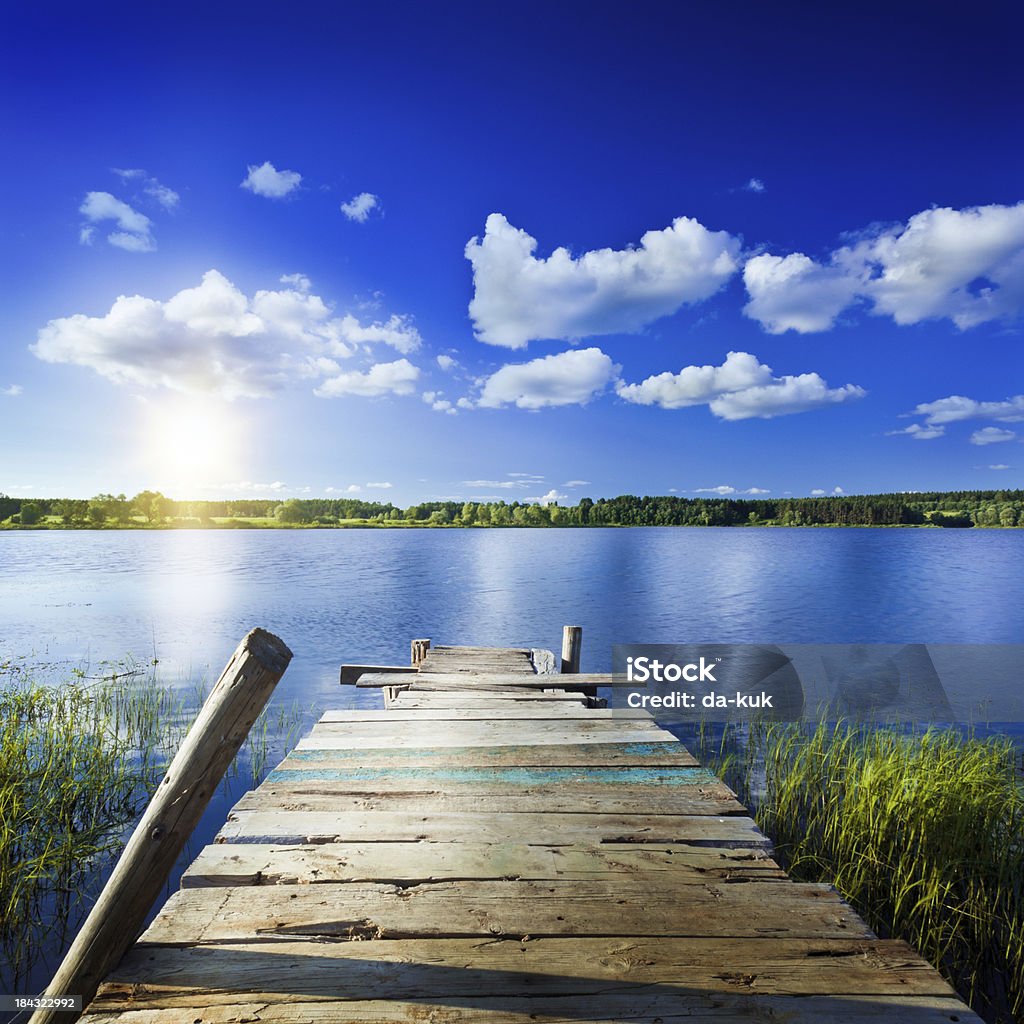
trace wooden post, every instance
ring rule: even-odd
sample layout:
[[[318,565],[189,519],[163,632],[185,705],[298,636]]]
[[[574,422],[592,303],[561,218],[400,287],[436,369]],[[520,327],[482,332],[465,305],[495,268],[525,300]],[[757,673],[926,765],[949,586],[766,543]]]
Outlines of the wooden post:
[[[92,1001],[101,982],[121,959],[139,932],[149,911],[166,884],[168,875],[230,764],[291,660],[292,653],[280,639],[261,629],[254,629],[242,640],[210,694],[124,850],[107,883],[47,990],[48,996],[82,995],[84,1009]],[[68,1024],[78,1017],[65,1011],[37,1010],[29,1024]]]
[[[431,639],[413,639],[411,642],[411,665],[418,666],[426,657],[431,645]]]
[[[561,658],[561,674],[579,674],[580,668],[582,637],[582,627],[566,625],[563,629],[563,638]],[[597,698],[597,687],[585,687],[580,690],[585,696],[593,701]]]
[[[563,636],[561,660],[561,673],[578,673],[580,669],[580,662],[582,638],[582,627],[565,625],[563,629]]]

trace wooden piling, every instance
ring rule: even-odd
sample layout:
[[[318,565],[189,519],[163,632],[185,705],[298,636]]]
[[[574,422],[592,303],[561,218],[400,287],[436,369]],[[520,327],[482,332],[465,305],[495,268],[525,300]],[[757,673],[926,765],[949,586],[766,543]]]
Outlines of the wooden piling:
[[[140,931],[148,912],[166,885],[168,875],[233,759],[291,660],[292,653],[279,638],[261,629],[254,629],[242,640],[210,694],[124,850],[107,883],[47,990],[48,996],[80,995],[88,1006],[103,979],[117,965]],[[78,1018],[65,1011],[37,1010],[29,1024],[68,1024]]]
[[[579,673],[580,665],[582,638],[582,627],[566,625],[563,629],[563,636],[560,672],[565,673]]]
[[[431,646],[431,641],[428,637],[421,639],[413,639],[411,642],[411,664],[418,667],[424,659]]]

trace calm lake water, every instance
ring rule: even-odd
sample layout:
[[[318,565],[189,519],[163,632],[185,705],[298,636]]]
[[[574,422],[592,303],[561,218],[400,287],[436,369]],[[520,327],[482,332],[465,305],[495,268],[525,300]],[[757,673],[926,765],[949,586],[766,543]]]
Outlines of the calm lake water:
[[[337,705],[356,696],[337,687],[338,666],[344,661],[408,663],[408,639],[429,636],[437,642],[558,647],[563,623],[584,626],[583,670],[609,671],[613,643],[738,642],[777,643],[1014,643],[1024,641],[1024,530],[645,528],[641,529],[9,532],[0,535],[0,653],[97,662],[125,657],[159,658],[165,682],[204,673],[213,681],[245,631],[258,624],[280,635],[296,654],[275,699]]]
[[[644,529],[43,532],[0,533],[0,659],[24,658],[37,663],[69,661],[97,672],[104,661],[159,659],[160,681],[194,691],[197,676],[212,684],[244,633],[258,625],[283,637],[296,655],[273,699],[280,708],[299,707],[303,733],[324,707],[381,706],[379,693],[338,687],[338,667],[343,661],[408,663],[410,638],[426,636],[443,643],[559,647],[563,624],[584,626],[582,669],[609,672],[615,643],[749,642],[774,644],[879,643],[1024,643],[1024,530],[648,528]],[[219,791],[171,877],[167,891],[177,888],[181,870],[215,834],[248,784],[242,774]],[[74,932],[50,938],[40,960],[15,984],[18,992],[42,992]],[[270,744],[270,768],[296,739],[295,732]],[[94,878],[94,896],[108,865]],[[0,981],[10,977],[0,961]]]

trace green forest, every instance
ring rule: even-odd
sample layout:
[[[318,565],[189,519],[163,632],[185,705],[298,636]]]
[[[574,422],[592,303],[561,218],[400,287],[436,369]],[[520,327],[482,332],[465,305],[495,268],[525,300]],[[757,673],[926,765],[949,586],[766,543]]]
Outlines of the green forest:
[[[989,527],[1024,527],[1024,490],[981,490],[758,499],[657,497],[624,495],[613,498],[583,499],[574,505],[509,502],[439,501],[419,503],[403,509],[393,504],[346,498],[276,499],[272,498],[211,501],[176,501],[156,491],[144,491],[134,496],[103,494],[87,499],[9,497],[0,493],[0,529],[125,529],[170,528],[520,527],[751,526],[903,526],[956,528]]]

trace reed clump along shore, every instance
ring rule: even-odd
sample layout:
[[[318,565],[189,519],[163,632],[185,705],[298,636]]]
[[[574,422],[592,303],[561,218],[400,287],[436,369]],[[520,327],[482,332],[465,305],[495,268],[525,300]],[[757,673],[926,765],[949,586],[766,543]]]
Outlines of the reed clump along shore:
[[[1024,1019],[1024,788],[1018,766],[1019,754],[1008,739],[979,739],[948,728],[908,734],[898,729],[833,724],[756,723],[746,735],[732,727],[716,739],[704,732],[697,740],[708,766],[716,769],[756,813],[757,822],[775,843],[778,858],[796,880],[831,882],[880,936],[902,938],[917,947],[985,1020],[1006,1024]]]
[[[0,662],[0,986],[5,992],[24,992],[41,958],[58,958],[69,945],[204,699],[203,686],[173,687],[160,684],[154,665],[106,665],[92,678],[81,667],[34,665],[19,661]],[[297,733],[303,715],[295,707],[263,712],[228,775],[227,784],[244,772],[244,785],[261,782],[270,758]]]

